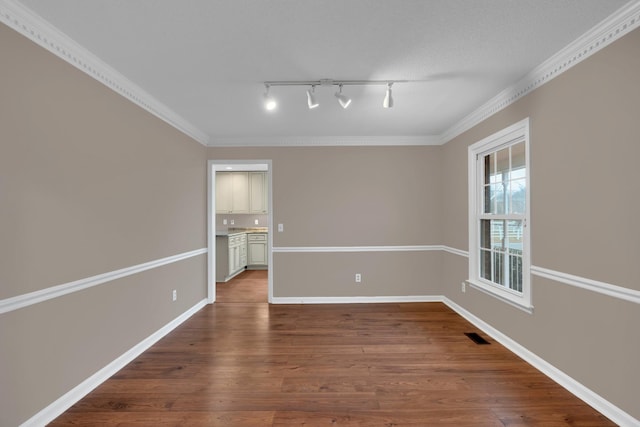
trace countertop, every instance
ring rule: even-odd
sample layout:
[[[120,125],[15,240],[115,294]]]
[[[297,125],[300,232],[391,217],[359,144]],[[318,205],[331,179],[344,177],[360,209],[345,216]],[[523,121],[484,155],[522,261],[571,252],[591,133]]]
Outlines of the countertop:
[[[237,234],[246,233],[248,234],[253,233],[268,233],[268,227],[250,227],[246,228],[239,228],[217,229],[216,232],[216,236],[229,236]]]

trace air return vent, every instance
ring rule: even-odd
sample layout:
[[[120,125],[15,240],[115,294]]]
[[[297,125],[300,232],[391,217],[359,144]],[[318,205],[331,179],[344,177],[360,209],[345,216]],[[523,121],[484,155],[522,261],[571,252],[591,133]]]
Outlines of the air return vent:
[[[480,345],[491,344],[483,338],[477,333],[473,332],[470,333],[466,333],[464,334],[477,344]]]

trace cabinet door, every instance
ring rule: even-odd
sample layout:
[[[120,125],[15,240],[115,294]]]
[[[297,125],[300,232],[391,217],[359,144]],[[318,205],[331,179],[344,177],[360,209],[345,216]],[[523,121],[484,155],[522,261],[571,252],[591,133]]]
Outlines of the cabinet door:
[[[229,275],[233,274],[236,271],[237,267],[236,268],[237,262],[236,260],[237,256],[237,252],[236,247],[229,247],[229,261],[228,259],[229,267]]]
[[[232,174],[228,172],[216,172],[216,213],[220,213],[224,214],[232,212],[233,204],[233,195]]]
[[[232,213],[249,213],[249,185],[248,172],[232,172]]]
[[[267,195],[268,181],[266,172],[249,172],[249,189],[250,209],[250,213],[255,213],[260,214],[267,213],[268,201]]]
[[[266,246],[266,242],[249,242],[249,265],[267,265],[266,251],[267,253]]]

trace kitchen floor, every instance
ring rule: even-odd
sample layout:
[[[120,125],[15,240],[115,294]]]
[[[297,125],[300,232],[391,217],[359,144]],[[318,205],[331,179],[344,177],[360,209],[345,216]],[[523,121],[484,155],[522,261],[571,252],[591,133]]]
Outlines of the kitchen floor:
[[[227,303],[266,303],[268,300],[268,270],[247,270],[225,283],[216,282],[216,302]]]

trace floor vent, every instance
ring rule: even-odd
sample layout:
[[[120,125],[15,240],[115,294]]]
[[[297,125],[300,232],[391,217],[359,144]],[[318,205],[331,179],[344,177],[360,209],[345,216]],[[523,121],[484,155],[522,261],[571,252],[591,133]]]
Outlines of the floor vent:
[[[490,344],[490,343],[480,336],[478,333],[473,332],[471,333],[466,333],[464,334],[477,344],[482,345],[486,344]]]

